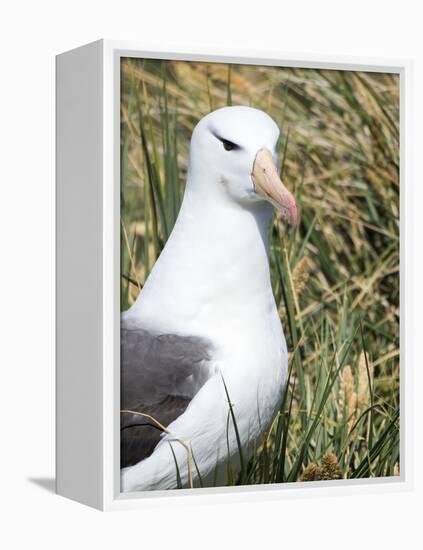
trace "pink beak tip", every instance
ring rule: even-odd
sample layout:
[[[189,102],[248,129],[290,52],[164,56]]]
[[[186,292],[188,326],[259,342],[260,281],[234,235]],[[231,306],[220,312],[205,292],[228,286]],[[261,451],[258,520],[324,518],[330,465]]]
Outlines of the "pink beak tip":
[[[300,222],[301,215],[300,210],[296,203],[294,203],[294,204],[290,210],[291,219],[291,223],[296,226],[299,226]]]

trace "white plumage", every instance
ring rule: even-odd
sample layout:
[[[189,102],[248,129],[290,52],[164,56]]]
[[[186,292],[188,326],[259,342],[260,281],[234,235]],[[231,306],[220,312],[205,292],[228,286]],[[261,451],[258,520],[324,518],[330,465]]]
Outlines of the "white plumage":
[[[194,369],[176,380],[172,359],[155,359],[160,353],[160,344],[150,348],[158,350],[138,363],[136,347],[123,343],[122,357],[129,357],[131,376],[123,374],[123,392],[140,392],[138,402],[148,402],[148,396],[142,396],[143,389],[154,383],[154,376],[171,381],[155,401],[183,398],[189,406],[168,425],[168,434],[164,434],[150,456],[121,470],[121,491],[176,488],[176,456],[183,486],[189,486],[190,476],[187,449],[180,441],[190,446],[204,483],[225,482],[227,459],[237,464],[237,442],[233,424],[228,418],[229,406],[222,379],[227,385],[245,455],[252,450],[272,421],[280,405],[287,376],[287,349],[270,282],[268,230],[273,205],[278,207],[289,221],[296,223],[298,215],[295,201],[279,179],[276,170],[279,129],[268,115],[256,109],[238,106],[220,109],[204,117],[197,125],[192,135],[187,183],[181,210],[171,235],[136,302],[122,317],[123,327],[136,337],[137,329],[147,331],[157,343],[157,335],[177,335],[178,341],[202,342],[208,348],[196,361]],[[197,478],[196,468],[191,468],[194,484]],[[145,378],[136,378],[144,368]]]

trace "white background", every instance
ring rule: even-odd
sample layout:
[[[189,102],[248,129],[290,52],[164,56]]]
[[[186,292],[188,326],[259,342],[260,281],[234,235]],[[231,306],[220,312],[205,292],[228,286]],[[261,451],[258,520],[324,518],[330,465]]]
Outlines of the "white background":
[[[413,549],[422,547],[422,472],[423,468],[421,387],[422,379],[419,351],[422,326],[419,313],[422,302],[421,282],[422,200],[422,139],[423,59],[422,18],[418,11],[419,1],[340,1],[260,0],[256,2],[230,0],[116,1],[17,1],[2,5],[0,24],[1,55],[0,110],[1,150],[0,251],[1,265],[0,400],[2,425],[0,442],[1,478],[0,544],[5,548],[120,548],[202,548],[306,548]],[[414,62],[413,161],[413,216],[415,227],[413,303],[414,307],[413,336],[407,368],[415,367],[415,489],[409,493],[357,496],[301,498],[262,503],[250,502],[234,505],[179,507],[103,514],[54,495],[51,489],[54,472],[54,54],[102,37],[136,41],[258,49],[278,50],[282,52],[412,58]]]

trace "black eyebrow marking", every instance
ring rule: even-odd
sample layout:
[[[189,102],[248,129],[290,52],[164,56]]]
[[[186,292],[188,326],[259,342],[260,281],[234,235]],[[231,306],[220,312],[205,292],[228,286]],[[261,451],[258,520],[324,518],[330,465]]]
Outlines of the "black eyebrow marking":
[[[214,131],[215,130],[210,129],[212,135],[222,143],[226,151],[235,150],[239,150],[243,148],[239,145],[227,139],[222,137]]]

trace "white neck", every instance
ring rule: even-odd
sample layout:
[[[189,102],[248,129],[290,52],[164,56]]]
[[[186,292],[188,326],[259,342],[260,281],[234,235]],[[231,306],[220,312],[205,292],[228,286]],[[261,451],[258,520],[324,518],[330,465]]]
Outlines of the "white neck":
[[[270,281],[268,250],[268,231],[272,208],[267,202],[257,202],[241,206],[229,198],[222,187],[216,190],[216,181],[193,185],[193,178],[189,176],[183,202],[176,224],[166,245],[136,302],[128,314],[150,324],[171,329],[173,324],[187,327],[187,332],[199,324],[203,326],[217,324],[221,325],[235,318],[249,318],[275,307]]]

